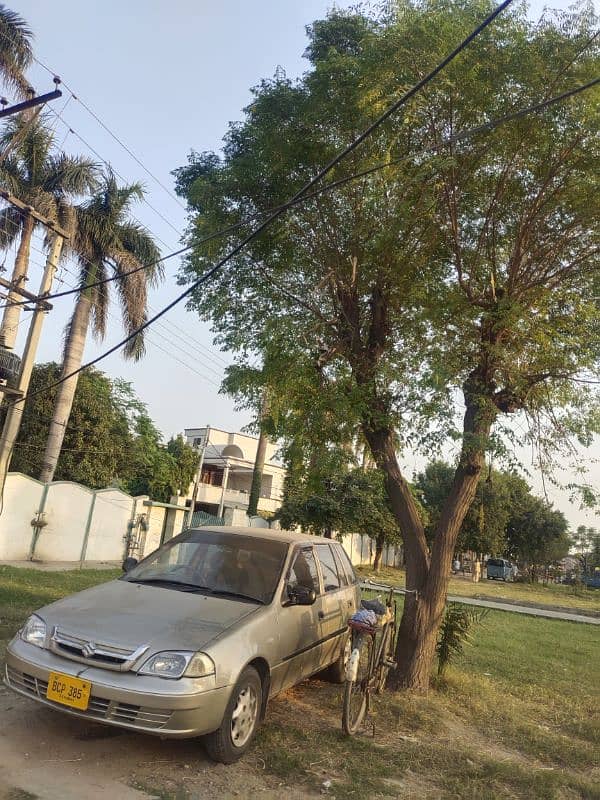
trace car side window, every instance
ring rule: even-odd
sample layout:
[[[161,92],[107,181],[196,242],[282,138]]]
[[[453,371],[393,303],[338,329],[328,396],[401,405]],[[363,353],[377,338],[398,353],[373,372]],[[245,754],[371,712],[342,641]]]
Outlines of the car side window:
[[[340,558],[341,562],[345,569],[346,574],[348,578],[348,582],[351,584],[356,584],[358,580],[350,559],[346,551],[341,546],[335,549]]]
[[[347,586],[351,582],[346,572],[340,555],[341,551],[341,546],[336,544],[332,544],[331,548],[333,552],[339,578],[342,586]]]
[[[313,589],[318,596],[320,592],[319,577],[316,563],[312,547],[299,549],[294,555],[287,582],[287,587],[290,589],[301,587],[308,589]]]
[[[340,589],[340,581],[334,555],[329,545],[317,545],[316,549],[323,577],[324,586],[325,592],[334,591]]]

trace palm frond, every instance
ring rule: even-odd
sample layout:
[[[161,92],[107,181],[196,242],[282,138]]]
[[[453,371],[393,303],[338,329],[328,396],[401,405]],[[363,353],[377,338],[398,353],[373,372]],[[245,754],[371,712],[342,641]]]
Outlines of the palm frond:
[[[18,159],[10,151],[10,144],[7,145],[0,143],[0,184],[3,189],[19,197],[23,196],[25,189],[23,188],[22,173]]]
[[[18,210],[11,206],[0,210],[0,248],[5,249],[9,248],[20,234],[23,218]]]
[[[122,310],[123,324],[126,333],[130,334],[144,323],[147,318],[147,280],[143,271],[128,275],[116,282]],[[134,256],[126,251],[113,254],[112,259],[116,265],[118,273],[128,273],[135,269],[140,264]],[[130,341],[126,346],[124,351],[126,356],[135,360],[139,360],[145,352],[144,338],[142,333]]]
[[[33,61],[33,52],[31,42],[33,35],[31,30],[24,19],[17,13],[8,8],[4,4],[0,4],[0,73],[4,84],[13,89],[19,97],[26,97],[30,86],[23,73]]]
[[[161,263],[153,264],[160,258],[161,252],[148,230],[143,226],[134,222],[129,222],[120,226],[119,235],[124,249],[133,254],[140,264],[147,265],[154,264],[146,270],[147,279],[151,286],[156,286],[160,280],[164,277],[164,269]]]
[[[95,191],[99,185],[99,165],[86,157],[78,156],[70,156],[62,153],[57,156],[51,156],[48,160],[48,168],[47,177],[44,183],[45,190],[50,193],[68,196],[80,196]]]

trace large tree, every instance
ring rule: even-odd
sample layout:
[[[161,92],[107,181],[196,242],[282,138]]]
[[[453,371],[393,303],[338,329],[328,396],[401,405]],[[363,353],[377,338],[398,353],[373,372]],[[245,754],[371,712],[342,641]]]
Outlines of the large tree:
[[[4,189],[48,219],[72,234],[74,221],[73,200],[87,194],[97,186],[97,168],[88,158],[69,156],[55,150],[55,137],[46,117],[32,119],[23,114],[9,119],[0,133],[0,152],[10,148],[0,161],[0,183]],[[19,240],[11,280],[15,287],[22,288],[27,279],[32,238],[40,223],[30,214],[9,204],[0,213],[0,248],[6,249]],[[14,347],[22,306],[18,304],[22,297],[11,290],[8,304],[4,311],[0,328],[0,335],[8,348]]]
[[[147,286],[158,278],[161,273],[157,260],[160,254],[157,245],[148,231],[130,217],[130,209],[133,202],[143,197],[143,190],[139,184],[120,186],[110,170],[103,178],[102,186],[92,198],[77,207],[73,239],[65,254],[74,256],[80,265],[80,285],[86,287],[78,294],[74,311],[66,331],[61,378],[66,378],[81,366],[86,340],[91,323],[96,337],[103,339],[106,329],[109,299],[109,282],[96,287],[92,285],[114,274],[118,278],[113,285],[122,309],[124,326],[127,333],[136,330],[147,318]],[[52,480],[61,449],[66,424],[69,418],[78,379],[76,375],[60,383],[57,391],[52,423],[49,432],[40,479],[46,483]],[[139,359],[144,351],[143,338],[141,334],[131,340],[125,348],[125,357]],[[129,274],[146,263],[148,268]]]
[[[530,498],[521,508],[512,510],[507,527],[507,551],[517,561],[522,569],[529,577],[530,581],[535,582],[538,578],[541,570],[547,571],[548,567],[558,562],[568,554],[572,543],[568,533],[568,524],[563,514],[538,498]]]
[[[301,386],[309,385],[321,410],[328,404],[338,425],[360,430],[380,471],[404,542],[408,590],[398,639],[396,685],[426,690],[445,602],[451,561],[463,520],[476,494],[487,449],[498,450],[506,416],[519,414],[533,423],[541,457],[547,461],[561,436],[576,435],[585,443],[594,427],[592,381],[598,373],[600,318],[593,296],[598,277],[598,113],[593,92],[488,133],[445,146],[447,136],[587,81],[598,73],[598,47],[592,33],[597,23],[589,9],[531,24],[520,6],[502,16],[433,82],[335,171],[337,179],[385,160],[389,167],[320,195],[289,212],[195,294],[191,304],[214,325],[219,343],[246,356],[278,353],[283,385],[299,387],[290,393],[290,415],[304,409]],[[284,201],[398,95],[450,51],[492,9],[489,1],[428,0],[402,3],[378,19],[336,12],[309,28],[309,71],[295,84],[280,75],[259,85],[242,122],[230,126],[222,156],[196,153],[176,174],[178,187],[194,212],[191,240]],[[399,466],[398,449],[422,447],[429,450],[449,439],[459,447],[454,474],[430,544],[411,489]],[[187,275],[200,273],[232,243],[233,235],[196,248],[187,265]],[[310,409],[306,424],[319,421]]]
[[[116,486],[133,495],[148,494],[155,500],[166,502],[179,492],[185,495],[194,476],[198,462],[198,453],[179,436],[172,438],[165,444],[161,433],[149,417],[146,405],[138,398],[131,384],[124,380],[111,378],[98,370],[91,368],[82,373],[78,382],[69,419],[65,429],[64,440],[54,479],[73,481],[92,488]],[[58,380],[62,366],[52,362],[34,367],[31,381],[32,399],[25,406],[22,422],[11,463],[11,470],[36,477],[40,470],[55,402],[56,388],[44,393],[38,390]],[[0,412],[0,422],[4,412]]]
[[[72,414],[65,432],[63,450],[57,466],[55,479],[75,481],[91,488],[101,488],[128,480],[130,462],[129,455],[133,441],[131,425],[122,405],[129,401],[127,392],[101,372],[90,368],[82,375],[74,400]],[[36,478],[41,465],[55,398],[56,389],[44,393],[38,390],[56,381],[60,373],[60,364],[50,363],[35,366],[31,381],[32,399],[25,405],[22,422],[11,461],[11,471],[24,473]]]

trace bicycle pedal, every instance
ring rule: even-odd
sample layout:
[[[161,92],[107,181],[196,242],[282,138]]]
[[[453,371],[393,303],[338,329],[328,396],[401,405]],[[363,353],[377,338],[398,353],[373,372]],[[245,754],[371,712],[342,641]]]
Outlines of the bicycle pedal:
[[[393,669],[397,668],[397,662],[393,660],[389,659],[385,659],[384,663],[386,667]]]

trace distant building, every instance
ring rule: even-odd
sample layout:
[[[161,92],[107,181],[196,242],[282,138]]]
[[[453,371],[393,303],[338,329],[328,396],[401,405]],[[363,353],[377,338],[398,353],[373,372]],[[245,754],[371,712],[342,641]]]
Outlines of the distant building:
[[[229,432],[207,426],[200,428],[187,428],[184,433],[187,442],[202,453],[202,466],[195,496],[194,511],[201,511],[224,519],[226,524],[248,525],[247,511],[258,442],[257,437],[235,432]],[[281,506],[285,470],[275,458],[277,447],[269,442],[267,448],[258,511],[273,513]]]

